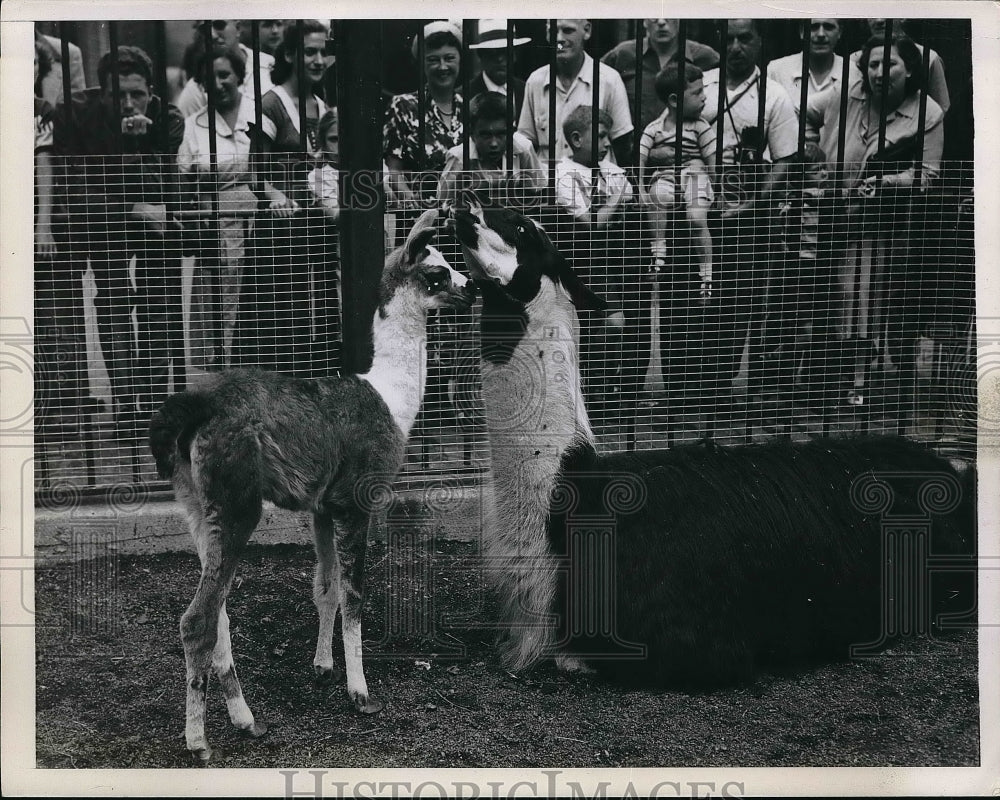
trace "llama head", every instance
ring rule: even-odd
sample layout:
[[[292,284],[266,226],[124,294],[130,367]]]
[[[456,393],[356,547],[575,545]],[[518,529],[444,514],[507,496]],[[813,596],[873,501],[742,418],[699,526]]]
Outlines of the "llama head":
[[[387,307],[393,299],[405,294],[408,300],[424,311],[439,308],[452,308],[467,310],[475,299],[475,291],[467,278],[452,268],[441,252],[430,244],[437,234],[436,224],[439,211],[431,208],[418,218],[407,238],[406,242],[387,256],[379,291],[379,311],[385,317]]]
[[[483,208],[472,193],[465,193],[464,206],[453,209],[456,236],[462,244],[466,262],[473,277],[482,288],[485,297],[497,287],[510,299],[521,304],[527,304],[538,294],[543,280],[548,280],[564,289],[578,310],[605,310],[608,304],[587,286],[558,251],[541,225],[516,211],[506,208]]]

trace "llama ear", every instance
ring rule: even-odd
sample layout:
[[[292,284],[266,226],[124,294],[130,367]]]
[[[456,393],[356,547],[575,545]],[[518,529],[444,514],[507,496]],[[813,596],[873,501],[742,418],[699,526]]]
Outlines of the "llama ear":
[[[435,237],[437,233],[436,223],[439,211],[435,208],[425,211],[416,221],[405,243],[406,260],[410,263],[414,263],[419,255]]]
[[[543,260],[542,271],[559,282],[567,292],[575,307],[579,310],[605,311],[610,305],[605,300],[590,289],[573,269],[565,258],[558,250],[543,227],[538,223],[533,221],[538,235],[542,244]]]

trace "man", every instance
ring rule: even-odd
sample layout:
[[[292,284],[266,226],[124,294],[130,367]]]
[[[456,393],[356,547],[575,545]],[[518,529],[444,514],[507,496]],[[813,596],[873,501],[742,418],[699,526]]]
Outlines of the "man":
[[[723,115],[722,136],[717,148],[723,155],[716,194],[722,199],[723,212],[716,238],[719,270],[718,368],[713,371],[707,393],[725,403],[731,379],[736,376],[751,322],[760,311],[772,250],[767,234],[781,186],[798,149],[798,125],[794,107],[785,90],[778,83],[763,76],[758,66],[761,50],[761,35],[753,19],[735,19],[727,22],[725,96],[723,108],[719,109],[719,68],[704,73],[705,119],[717,128],[719,115]],[[754,359],[759,346],[755,333],[751,341],[751,375],[754,379],[757,365]],[[766,80],[762,119],[764,128],[760,129],[761,81]]]
[[[64,200],[68,221],[57,257],[65,260],[63,271],[83,273],[89,259],[97,289],[95,303],[100,343],[111,385],[112,397],[120,429],[134,434],[139,421],[166,397],[172,344],[180,340],[181,331],[169,328],[180,318],[180,270],[176,226],[168,213],[170,182],[165,173],[173,168],[185,125],[179,111],[169,105],[164,113],[161,99],[152,94],[153,66],[147,54],[138,47],[120,46],[117,53],[106,53],[98,63],[99,88],[88,90],[73,102],[69,116],[60,108],[55,115],[54,150],[68,164]],[[129,273],[132,256],[136,256],[134,297]],[[134,340],[132,315],[135,308],[139,330],[138,342]],[[117,72],[118,92],[115,97],[113,72]]]
[[[537,68],[526,81],[524,105],[521,112],[518,130],[531,141],[543,162],[558,160],[572,153],[562,131],[562,122],[573,109],[582,105],[592,105],[593,99],[594,60],[585,52],[584,43],[591,38],[591,23],[585,19],[558,19],[556,23],[556,90],[555,151],[549,152],[550,123],[549,119],[550,69],[548,65]],[[618,164],[627,164],[631,154],[631,135],[633,128],[626,90],[619,73],[604,63],[599,66],[599,107],[610,114],[612,125],[609,133],[612,140],[613,156]]]
[[[525,84],[523,80],[507,74],[508,43],[506,19],[482,19],[479,25],[478,43],[469,45],[469,50],[476,50],[483,70],[471,80],[469,90],[470,99],[487,92],[494,92],[506,96],[509,89],[514,95],[514,121],[519,119],[523,103]],[[513,29],[513,46],[518,47],[531,41],[529,37],[518,37]]]
[[[211,20],[211,36],[213,45],[218,45],[227,48],[238,46],[245,58],[247,67],[246,76],[240,91],[253,102],[255,94],[255,79],[253,69],[253,51],[240,42],[240,20]],[[207,95],[194,76],[190,76],[177,99],[177,106],[185,118],[207,106]],[[259,55],[260,69],[256,79],[259,83],[261,96],[271,88],[270,70],[274,62],[274,57],[262,51]],[[195,35],[200,41],[204,35],[202,27],[203,23],[195,23]]]
[[[809,23],[808,83],[807,100],[819,92],[829,89],[836,91],[843,79],[843,57],[835,52],[842,33],[840,20],[835,19],[811,19]],[[768,78],[780,84],[786,91],[793,104],[796,114],[800,113],[802,73],[802,55],[800,51],[787,56],[771,61],[767,69]]]
[[[645,34],[645,46],[641,60],[642,69],[641,104],[639,120],[639,131],[664,111],[664,104],[657,94],[655,87],[656,76],[671,59],[677,56],[679,45],[678,37],[679,19],[643,19]],[[636,76],[638,69],[635,40],[628,40],[620,43],[603,57],[602,61],[616,69],[622,77],[627,91],[630,107],[634,113],[636,106]],[[685,58],[700,68],[703,72],[719,66],[719,55],[713,48],[687,38],[685,45]]]

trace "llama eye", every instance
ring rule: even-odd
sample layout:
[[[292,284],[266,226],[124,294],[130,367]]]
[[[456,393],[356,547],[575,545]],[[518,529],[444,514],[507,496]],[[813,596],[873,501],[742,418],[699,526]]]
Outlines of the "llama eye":
[[[523,234],[522,235],[526,233],[526,228],[522,225],[518,225],[516,226],[516,230],[519,234]]]

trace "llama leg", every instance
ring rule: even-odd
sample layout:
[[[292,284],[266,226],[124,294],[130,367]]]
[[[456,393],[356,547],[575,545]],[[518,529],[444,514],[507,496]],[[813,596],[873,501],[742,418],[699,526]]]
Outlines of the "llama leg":
[[[216,646],[213,655],[213,669],[218,677],[227,705],[231,721],[235,727],[246,732],[255,737],[263,735],[267,729],[267,724],[255,722],[254,717],[243,696],[232,655],[228,616],[224,602],[219,614]]]
[[[201,562],[201,577],[192,602],[181,618],[180,629],[186,664],[186,710],[185,739],[188,750],[202,762],[209,761],[212,752],[205,735],[205,718],[207,690],[222,623],[220,618],[236,569],[240,552],[261,517],[261,499],[246,487],[259,485],[255,475],[227,475],[216,481],[205,480],[199,469],[201,459],[196,443],[192,448],[192,471],[175,478],[178,499],[184,504]],[[226,497],[226,505],[214,501],[210,512],[208,497]],[[227,641],[224,646],[231,662],[227,619],[224,627]],[[227,697],[232,685],[226,682]]]
[[[363,668],[361,619],[363,602],[365,553],[369,520],[364,515],[360,519],[355,517],[341,528],[341,557],[339,605],[342,617],[342,628],[347,678],[347,692],[359,712],[366,714],[378,713],[384,706],[383,702],[370,698]]]
[[[331,514],[325,512],[314,514],[314,530],[317,559],[314,581],[314,600],[319,616],[319,629],[313,666],[317,683],[321,685],[329,685],[338,681],[342,674],[334,667],[332,649],[335,621],[341,595],[340,582],[340,565],[337,553],[335,526]]]

